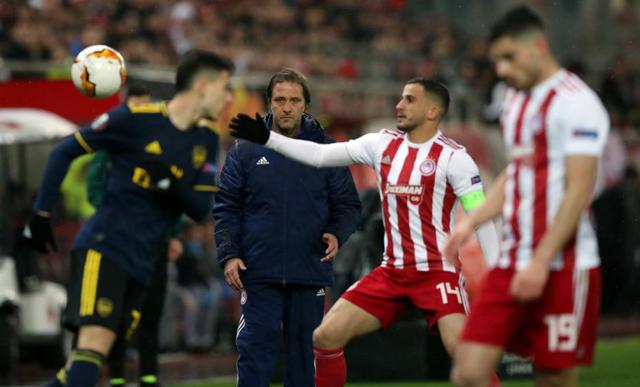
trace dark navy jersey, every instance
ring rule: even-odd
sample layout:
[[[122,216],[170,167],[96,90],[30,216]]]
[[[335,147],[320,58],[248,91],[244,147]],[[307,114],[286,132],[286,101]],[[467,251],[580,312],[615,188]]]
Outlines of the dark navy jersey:
[[[52,208],[60,183],[72,159],[83,153],[98,150],[105,150],[110,154],[111,167],[102,204],[85,224],[76,238],[74,247],[96,250],[123,267],[131,276],[144,284],[148,284],[153,268],[153,260],[161,254],[164,243],[182,212],[199,221],[210,214],[213,193],[217,188],[215,184],[218,136],[207,126],[194,126],[185,131],[178,130],[169,119],[165,102],[135,106],[121,106],[97,118],[94,122],[58,144],[50,156],[42,186],[35,204],[35,210],[48,211]],[[150,160],[166,165],[177,181],[177,191],[168,199],[153,188],[147,165]]]

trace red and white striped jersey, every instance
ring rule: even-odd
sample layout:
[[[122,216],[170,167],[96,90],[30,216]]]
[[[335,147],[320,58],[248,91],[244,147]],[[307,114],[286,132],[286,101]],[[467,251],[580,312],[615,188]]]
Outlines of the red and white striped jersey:
[[[459,269],[444,260],[440,252],[445,243],[447,234],[453,226],[457,197],[482,189],[478,168],[465,149],[438,131],[431,140],[421,144],[411,143],[404,132],[384,129],[378,133],[368,134],[346,143],[349,155],[354,162],[371,165],[375,170],[382,204],[385,229],[385,250],[381,266],[421,271],[446,271],[455,272]]]
[[[600,157],[609,131],[609,117],[597,95],[575,75],[565,70],[559,70],[556,74],[527,92],[511,90],[507,93],[501,120],[504,140],[510,161],[506,170],[505,201],[503,208],[503,237],[498,266],[504,268],[511,267],[522,268],[529,262],[535,248],[554,218],[564,194],[565,176],[565,156],[586,155]],[[581,216],[575,235],[554,258],[551,266],[552,270],[571,269],[576,265],[581,268],[591,268],[599,265],[596,236],[588,218],[588,209]]]

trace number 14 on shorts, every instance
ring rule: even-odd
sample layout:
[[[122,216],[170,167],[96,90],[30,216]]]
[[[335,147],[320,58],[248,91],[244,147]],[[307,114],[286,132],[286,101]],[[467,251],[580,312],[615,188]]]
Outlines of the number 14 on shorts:
[[[458,286],[452,287],[449,282],[441,282],[436,285],[436,287],[440,292],[443,304],[448,304],[449,300],[449,296],[455,296],[458,304],[462,304],[461,294]]]

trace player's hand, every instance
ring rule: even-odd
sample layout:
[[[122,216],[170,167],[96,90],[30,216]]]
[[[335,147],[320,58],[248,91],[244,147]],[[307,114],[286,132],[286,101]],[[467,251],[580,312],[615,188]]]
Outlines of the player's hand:
[[[54,236],[49,217],[43,213],[33,212],[23,230],[22,236],[27,245],[39,252],[44,253],[48,253],[52,251],[58,251],[58,246]]]
[[[242,290],[243,286],[242,282],[240,278],[240,271],[245,271],[246,267],[244,263],[241,258],[232,258],[225,262],[224,270],[224,274],[225,280],[229,286],[236,290]]]
[[[454,228],[450,233],[443,249],[442,253],[447,261],[452,264],[457,265],[458,251],[461,245],[465,243],[472,234],[474,230],[470,221],[467,217],[456,223]]]
[[[241,113],[232,119],[229,125],[231,135],[237,138],[249,140],[249,141],[260,144],[266,144],[269,138],[270,132],[266,126],[260,114],[256,113],[255,119],[247,115]]]
[[[143,161],[142,166],[149,175],[152,189],[163,192],[169,192],[175,190],[177,187],[177,179],[171,170],[170,165],[160,158],[154,158]]]
[[[326,255],[322,258],[321,257],[321,262],[329,262],[335,259],[339,250],[339,244],[337,238],[332,234],[328,233],[324,233],[322,237],[323,241],[327,244],[328,247],[325,251]]]
[[[175,262],[183,253],[184,247],[183,249],[183,244],[181,240],[177,238],[170,238],[168,243],[167,254],[167,259],[171,262]]]
[[[541,297],[548,278],[549,272],[548,266],[538,260],[532,260],[525,268],[517,272],[512,279],[510,286],[510,294],[517,300],[523,302],[532,301]]]

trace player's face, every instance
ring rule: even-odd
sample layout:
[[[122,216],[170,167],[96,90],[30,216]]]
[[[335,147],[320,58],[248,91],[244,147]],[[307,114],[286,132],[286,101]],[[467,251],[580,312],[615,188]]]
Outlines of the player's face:
[[[505,36],[493,42],[489,49],[489,55],[495,67],[496,74],[510,86],[520,90],[525,90],[529,89],[534,85],[538,75],[539,54],[534,39],[526,37],[516,38]]]
[[[283,134],[288,135],[295,133],[300,127],[301,123],[301,119],[306,107],[302,85],[292,82],[281,82],[274,85],[270,102],[270,108],[273,115],[274,128]]]
[[[230,74],[226,71],[222,71],[215,79],[208,81],[204,93],[203,104],[206,118],[209,118],[213,120],[217,119],[221,113],[233,100],[230,87]]]
[[[409,132],[425,123],[427,119],[427,112],[431,105],[421,84],[409,84],[405,85],[403,91],[401,99],[396,106],[396,125],[398,129],[407,132]]]

